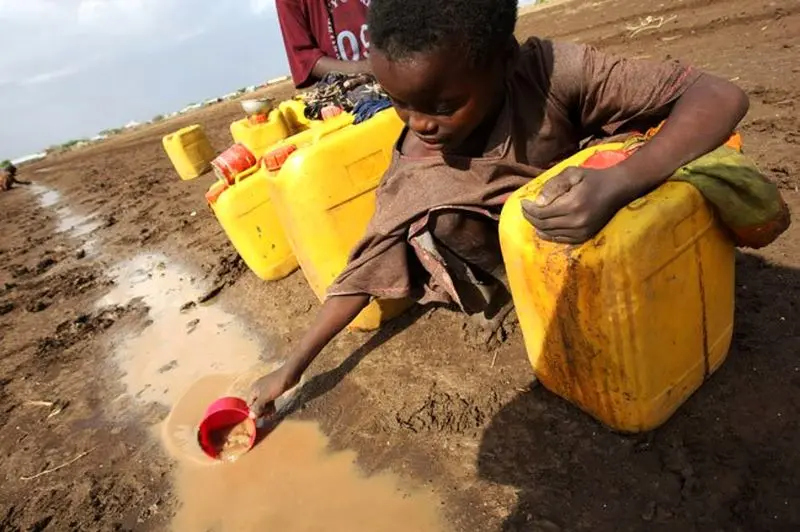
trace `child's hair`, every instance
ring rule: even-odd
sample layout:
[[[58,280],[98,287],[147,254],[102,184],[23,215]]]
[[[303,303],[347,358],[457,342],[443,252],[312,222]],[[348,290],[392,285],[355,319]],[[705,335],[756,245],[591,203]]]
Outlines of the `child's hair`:
[[[371,0],[369,12],[369,26],[371,45],[392,60],[403,60],[416,53],[433,51],[445,46],[458,46],[475,66],[493,59],[512,40],[517,16],[517,0]]]
[[[7,173],[13,177],[16,175],[17,171],[16,167],[13,163],[9,163],[2,169],[6,170]]]

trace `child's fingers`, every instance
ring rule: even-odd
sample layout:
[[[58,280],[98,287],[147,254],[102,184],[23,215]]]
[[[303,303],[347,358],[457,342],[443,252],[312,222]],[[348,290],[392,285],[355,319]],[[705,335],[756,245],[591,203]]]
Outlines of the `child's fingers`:
[[[550,218],[539,218],[528,213],[523,210],[523,215],[528,222],[532,224],[537,231],[556,231],[564,229],[570,229],[574,224],[568,216],[561,216]]]
[[[582,170],[576,167],[568,167],[562,172],[545,183],[536,199],[536,205],[540,207],[545,207],[551,204],[558,198],[569,192],[572,188],[583,180],[583,174]]]
[[[568,199],[563,195],[544,206],[538,205],[536,201],[524,200],[521,203],[524,216],[532,223],[536,220],[543,221],[552,218],[557,218],[569,215],[573,211],[573,207],[570,201],[565,201]]]

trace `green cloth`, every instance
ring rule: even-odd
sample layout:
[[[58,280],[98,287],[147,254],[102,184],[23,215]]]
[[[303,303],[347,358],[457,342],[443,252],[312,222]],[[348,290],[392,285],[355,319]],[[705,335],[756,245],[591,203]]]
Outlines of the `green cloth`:
[[[714,207],[721,221],[731,232],[736,244],[742,247],[760,248],[771,243],[790,226],[790,213],[776,185],[763,176],[754,163],[741,152],[724,144],[715,150],[678,169],[671,179],[686,182],[695,186]]]

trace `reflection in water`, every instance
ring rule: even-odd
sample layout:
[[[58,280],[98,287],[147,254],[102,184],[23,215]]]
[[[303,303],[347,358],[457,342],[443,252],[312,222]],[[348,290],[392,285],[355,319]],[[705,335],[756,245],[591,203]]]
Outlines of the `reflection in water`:
[[[93,215],[78,215],[68,206],[62,206],[55,210],[58,217],[58,221],[56,229],[57,233],[69,232],[71,236],[76,237],[84,236],[94,231],[103,225],[99,220],[93,220]],[[50,208],[62,202],[62,194],[57,190],[38,184],[32,184],[29,189],[36,197],[41,207],[46,208]]]
[[[56,229],[57,232],[69,232],[71,236],[76,237],[84,236],[92,232],[101,227],[102,222],[98,220],[93,220],[91,216],[84,216],[75,214],[67,207],[62,207],[55,212],[59,215],[59,220]]]

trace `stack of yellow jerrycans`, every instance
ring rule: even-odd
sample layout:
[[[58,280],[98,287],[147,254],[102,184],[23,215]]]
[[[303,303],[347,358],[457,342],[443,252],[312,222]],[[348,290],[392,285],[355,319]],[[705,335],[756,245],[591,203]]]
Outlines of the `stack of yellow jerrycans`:
[[[648,431],[662,424],[724,361],[731,343],[734,312],[734,248],[700,193],[688,183],[669,182],[622,209],[595,238],[580,246],[554,244],[538,238],[522,214],[521,201],[535,199],[543,184],[569,166],[607,167],[626,157],[619,143],[587,149],[560,164],[516,192],[505,205],[500,220],[500,238],[508,278],[530,361],[540,382],[551,391],[572,402],[611,428],[626,432]]]
[[[248,147],[259,158],[257,165],[226,180],[220,180],[209,189],[206,198],[229,238],[247,265],[263,280],[277,280],[289,274],[299,265],[316,295],[322,300],[328,287],[344,268],[351,250],[363,235],[375,208],[375,190],[391,159],[394,144],[404,126],[393,109],[383,111],[361,124],[354,125],[354,115],[347,113],[335,114],[323,121],[310,121],[305,116],[303,103],[297,100],[284,101],[264,122],[232,123],[231,130],[238,142]],[[405,310],[410,304],[406,301],[377,301],[369,305],[351,324],[353,329],[371,330]],[[265,153],[264,146],[287,130],[295,134],[274,142]]]
[[[287,241],[271,202],[266,180],[267,172],[260,158],[268,148],[292,133],[280,109],[267,109],[266,112],[256,112],[232,123],[230,129],[236,148],[241,150],[243,146],[256,164],[237,173],[218,173],[219,180],[212,185],[206,194],[206,199],[229,239],[247,266],[262,280],[273,281],[284,278],[297,269],[298,264]]]
[[[380,180],[390,163],[394,145],[404,125],[393,109],[388,109],[357,125],[353,125],[353,116],[347,113],[332,117],[321,124],[280,142],[264,157],[270,170],[268,179],[272,201],[290,244],[308,282],[320,300],[324,299],[326,290],[346,265],[350,251],[363,236],[375,209],[375,193]],[[399,314],[410,306],[408,301],[374,301],[349,326],[354,329],[367,330],[377,329],[381,323]]]

